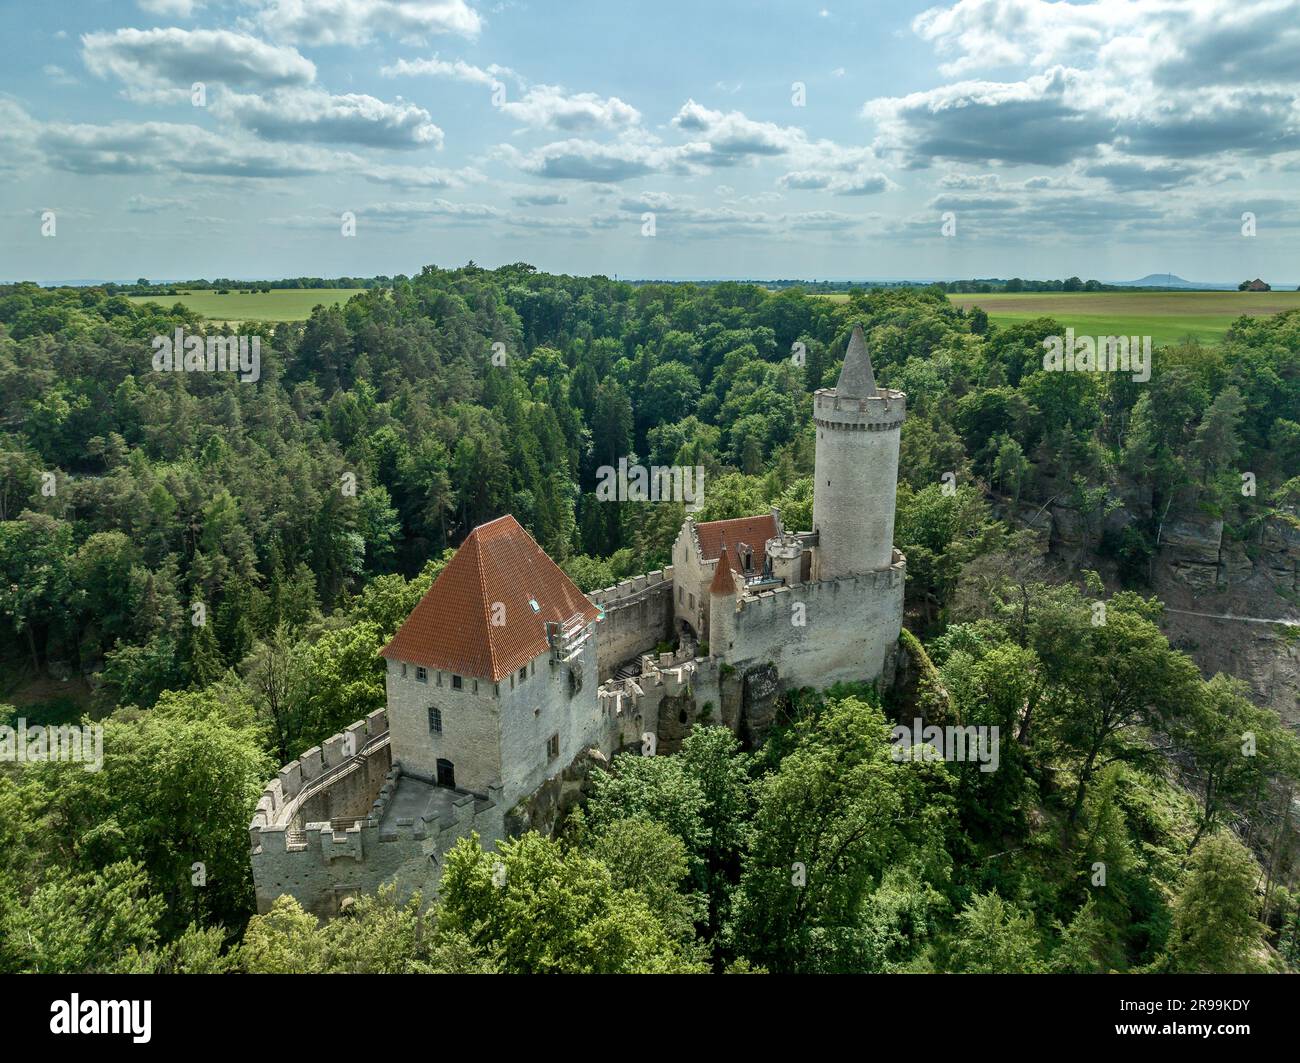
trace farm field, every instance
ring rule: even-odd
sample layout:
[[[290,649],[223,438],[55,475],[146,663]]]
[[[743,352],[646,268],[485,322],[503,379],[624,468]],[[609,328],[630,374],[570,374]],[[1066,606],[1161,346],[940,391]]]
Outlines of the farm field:
[[[178,302],[210,319],[225,321],[294,321],[307,319],[316,305],[340,305],[364,289],[319,289],[274,289],[268,292],[249,294],[235,290],[226,295],[210,290],[185,291],[175,296],[130,296],[131,301],[138,303],[154,302],[169,307]]]
[[[1191,337],[1209,345],[1220,341],[1234,320],[1241,315],[1265,316],[1300,308],[1300,292],[1284,291],[1257,293],[1228,291],[1220,292],[1114,292],[953,294],[948,297],[956,306],[982,306],[996,325],[1011,325],[1049,315],[1081,335],[1150,335],[1156,344],[1175,343]],[[847,300],[847,295],[828,295],[831,299]]]

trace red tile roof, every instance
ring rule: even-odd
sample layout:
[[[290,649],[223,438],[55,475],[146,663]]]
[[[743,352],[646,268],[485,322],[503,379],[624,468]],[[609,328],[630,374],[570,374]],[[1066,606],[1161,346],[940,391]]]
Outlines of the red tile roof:
[[[517,521],[508,515],[474,529],[381,653],[385,657],[464,675],[498,681],[548,649],[544,623],[551,621],[565,622],[579,613],[585,622],[595,621],[599,612]],[[502,606],[495,613],[504,623],[492,624],[495,604]]]
[[[701,523],[696,526],[702,561],[709,562],[717,559],[720,555],[724,540],[735,547],[743,542],[751,548],[756,559],[762,559],[767,540],[776,536],[778,532],[774,515],[770,513],[764,515]]]

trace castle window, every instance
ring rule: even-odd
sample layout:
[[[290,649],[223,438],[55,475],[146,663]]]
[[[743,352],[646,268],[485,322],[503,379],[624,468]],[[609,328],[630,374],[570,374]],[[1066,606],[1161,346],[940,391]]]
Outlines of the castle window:
[[[528,669],[527,664],[519,669],[519,681],[522,682],[528,678]]]
[[[429,731],[432,733],[441,734],[443,729],[442,720],[442,714],[440,709],[436,707],[428,707],[428,717]]]
[[[689,596],[689,608],[694,611],[695,608],[695,596],[692,592]]]
[[[463,680],[461,676],[453,674],[452,677],[452,688],[458,690],[463,689]]]
[[[678,587],[677,591],[678,603],[679,605],[684,604],[684,588]]]
[[[421,666],[416,666],[416,679],[418,682],[427,683],[428,675],[427,670]]]
[[[408,667],[406,663],[402,661],[401,666],[401,675],[403,679],[407,678]]]
[[[558,733],[552,735],[547,742],[547,754],[548,760],[553,760],[559,757],[559,738]]]

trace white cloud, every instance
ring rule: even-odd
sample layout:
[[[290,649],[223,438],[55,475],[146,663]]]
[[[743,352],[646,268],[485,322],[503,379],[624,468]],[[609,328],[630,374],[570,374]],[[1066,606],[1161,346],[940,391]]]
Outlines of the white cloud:
[[[1113,185],[1219,180],[1223,167],[1188,168],[1177,161],[1235,154],[1264,158],[1300,147],[1300,69],[1294,59],[1300,44],[1295,0],[1154,0],[1142,3],[1119,0],[1073,3],[1038,0],[962,0],[950,6],[932,8],[913,20],[913,29],[948,59],[939,69],[949,76],[980,69],[1015,68],[1030,72],[1020,80],[959,82],[901,98],[869,101],[863,113],[879,122],[881,150],[895,151],[907,165],[924,166],[936,158],[1061,166],[1108,154],[1145,157],[1145,163],[1114,163],[1105,173]]]
[[[443,217],[468,221],[476,221],[501,217],[504,212],[499,208],[490,205],[457,203],[439,198],[427,201],[393,201],[374,204],[366,208],[362,213],[365,218],[396,223],[403,223],[420,218]]]
[[[483,68],[460,60],[446,60],[435,56],[414,60],[401,59],[380,69],[384,77],[425,76],[459,81],[497,89],[505,78],[513,79],[523,94],[519,99],[506,99],[499,108],[506,115],[532,128],[574,132],[600,129],[609,130],[624,129],[639,124],[641,116],[637,109],[616,97],[603,97],[591,92],[568,93],[562,86],[542,84],[529,86],[525,79],[509,68],[493,64]]]
[[[666,192],[644,192],[637,195],[625,197],[620,203],[620,209],[629,212],[652,211],[663,213],[669,213],[682,210],[688,206],[693,197],[688,195],[675,194]]]
[[[151,214],[174,210],[192,205],[192,201],[188,198],[176,197],[164,197],[136,194],[127,199],[125,209],[130,213]]]
[[[427,76],[459,81],[491,87],[503,78],[508,77],[518,81],[519,77],[512,69],[494,64],[480,67],[458,59],[451,61],[434,56],[415,60],[400,59],[395,63],[384,66],[380,71],[382,76],[391,78],[401,76]]]
[[[802,169],[841,173],[859,173],[865,165],[875,161],[871,149],[865,147],[845,146],[825,139],[810,140],[801,128],[751,119],[740,111],[720,112],[688,100],[672,120],[673,127],[700,138],[700,142],[689,155],[693,164],[721,167],[757,162],[766,158],[779,158]]]
[[[96,76],[118,78],[136,98],[150,98],[151,94],[183,91],[186,98],[193,82],[211,83],[231,88],[260,89],[307,85],[315,80],[316,66],[291,47],[274,46],[249,35],[226,30],[186,30],[174,27],[144,30],[134,29],[89,33],[82,37],[82,56],[88,70]]]
[[[945,76],[959,76],[975,70],[1012,66],[1042,67],[1058,63],[1077,64],[1083,55],[1095,55],[1103,42],[1133,28],[1137,6],[1126,0],[1107,0],[1086,4],[1063,3],[1046,0],[961,0],[952,6],[931,8],[914,18],[911,28],[923,39],[934,43],[939,54],[956,56],[939,68]]]
[[[532,207],[542,207],[568,204],[568,197],[559,193],[536,191],[538,192],[527,191],[518,193],[512,196],[512,202],[519,206]]]
[[[53,83],[61,85],[73,85],[78,84],[78,79],[67,71],[62,67],[56,64],[47,64],[42,67],[42,71]]]
[[[196,9],[202,6],[201,0],[137,0],[137,6],[146,13],[164,17],[188,18],[193,16]]]
[[[854,196],[877,194],[892,190],[898,187],[884,174],[879,172],[859,171],[846,174],[833,171],[811,169],[787,172],[778,181],[779,186],[787,190],[827,191],[837,195]]]
[[[666,147],[637,137],[606,144],[578,138],[555,142],[526,153],[507,145],[500,146],[498,153],[524,172],[547,178],[603,182],[616,182],[659,173],[691,173],[693,157],[707,153],[707,144],[691,144],[678,147]]]
[[[529,89],[521,100],[505,102],[501,108],[502,112],[534,128],[546,128],[569,132],[575,132],[593,129],[617,130],[637,125],[642,117],[635,108],[616,97],[603,98],[591,92],[568,94],[560,86],[536,85]]]
[[[106,125],[49,123],[40,127],[37,144],[52,167],[86,175],[112,174],[173,173],[226,177],[297,177],[328,172],[334,168],[329,157],[299,150],[289,151],[243,138],[220,134],[192,125],[157,122],[138,123],[116,122]]]
[[[752,120],[739,111],[723,112],[708,109],[691,99],[684,104],[672,120],[672,125],[679,129],[700,137],[708,143],[715,165],[730,165],[747,157],[783,155],[807,141],[801,130],[770,123]]]
[[[313,88],[280,91],[266,96],[226,94],[211,109],[220,116],[229,117],[266,140],[300,143],[353,144],[371,147],[408,149],[430,146],[441,147],[444,134],[424,108],[402,100],[390,103],[364,94],[335,95]]]
[[[397,165],[367,166],[363,160],[358,160],[358,170],[365,179],[374,183],[390,185],[399,188],[424,188],[431,189],[460,188],[471,184],[482,185],[487,181],[483,174],[469,167],[454,170],[429,166]]]
[[[1001,184],[1001,175],[994,173],[973,174],[955,171],[948,171],[942,175],[939,181],[939,186],[944,188],[963,191],[986,190],[996,188]]]
[[[0,173],[17,171],[35,165],[42,158],[37,146],[39,126],[16,102],[0,97]]]
[[[383,34],[406,39],[421,39],[427,36],[448,34],[474,39],[479,33],[483,24],[476,11],[464,0],[263,0],[262,8],[255,17],[257,24],[274,38],[314,45],[359,45]]]
[[[1111,139],[1115,124],[1090,94],[1090,80],[1079,70],[1059,67],[1017,82],[967,81],[895,98],[874,99],[864,106],[864,115],[875,120],[879,130],[878,151],[901,155],[909,164],[925,165],[935,159],[979,161],[995,160],[1022,164],[1061,165]]]

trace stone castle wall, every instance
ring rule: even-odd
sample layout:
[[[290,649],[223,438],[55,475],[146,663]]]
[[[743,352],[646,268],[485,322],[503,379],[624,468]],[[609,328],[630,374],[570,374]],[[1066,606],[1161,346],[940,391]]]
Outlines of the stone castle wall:
[[[584,750],[594,747],[608,754],[612,749],[614,727],[597,696],[597,635],[591,634],[569,662],[552,662],[548,653],[536,659],[536,675],[501,699],[500,724],[501,761],[505,772],[502,783],[507,811],[571,764]],[[549,757],[547,742],[551,736],[558,736],[558,755]],[[575,671],[581,676],[581,688],[574,692],[570,675]]]
[[[265,789],[250,824],[250,853],[258,911],[266,913],[281,894],[293,895],[305,909],[324,919],[336,915],[344,898],[372,892],[386,882],[396,882],[403,898],[418,889],[426,899],[434,896],[442,855],[458,838],[476,831],[487,846],[504,836],[500,791],[495,788],[485,800],[470,794],[455,794],[445,812],[406,819],[388,815],[390,800],[401,782],[402,766],[392,762],[386,713],[378,710],[286,766]]]
[[[389,660],[386,676],[387,704],[394,745],[407,773],[428,780],[437,780],[437,763],[440,759],[452,762],[458,787],[481,794],[501,779],[501,757],[498,739],[501,699],[494,691],[501,685],[508,693],[514,676],[497,685],[487,680],[462,677],[462,689],[454,689],[451,673],[428,669],[426,681],[419,681],[415,665]],[[431,732],[428,709],[432,707],[441,710],[442,732]]]
[[[592,593],[589,598],[604,610],[604,619],[598,622],[599,642],[598,664],[600,683],[610,678],[618,666],[643,654],[654,651],[659,644],[673,637],[673,603],[674,567],[669,566]]]
[[[895,562],[887,569],[828,581],[776,588],[738,599],[730,647],[709,647],[742,672],[754,664],[775,664],[782,688],[806,686],[825,687],[838,681],[869,680],[881,674],[902,624],[905,559],[895,550]]]
[[[687,623],[699,638],[705,638],[708,626],[709,588],[717,562],[707,563],[702,560],[696,524],[688,520],[683,526],[674,542],[672,553],[675,590],[673,605],[674,620]]]
[[[402,901],[418,890],[425,901],[435,898],[444,855],[458,839],[476,832],[486,848],[504,837],[503,810],[498,804],[466,794],[458,795],[449,816],[412,817],[391,822],[384,818],[384,800],[400,783],[400,765],[389,771],[372,815],[349,824],[308,823],[301,832],[271,829],[257,830],[251,855],[258,911],[267,912],[280,895],[292,895],[305,909],[323,919],[335,916],[346,898],[376,892],[380,886],[393,882]]]
[[[253,827],[299,824],[312,819],[328,819],[362,815],[367,812],[385,774],[390,768],[388,713],[380,708],[304,754],[281,768],[276,779],[265,787],[254,814]]]

